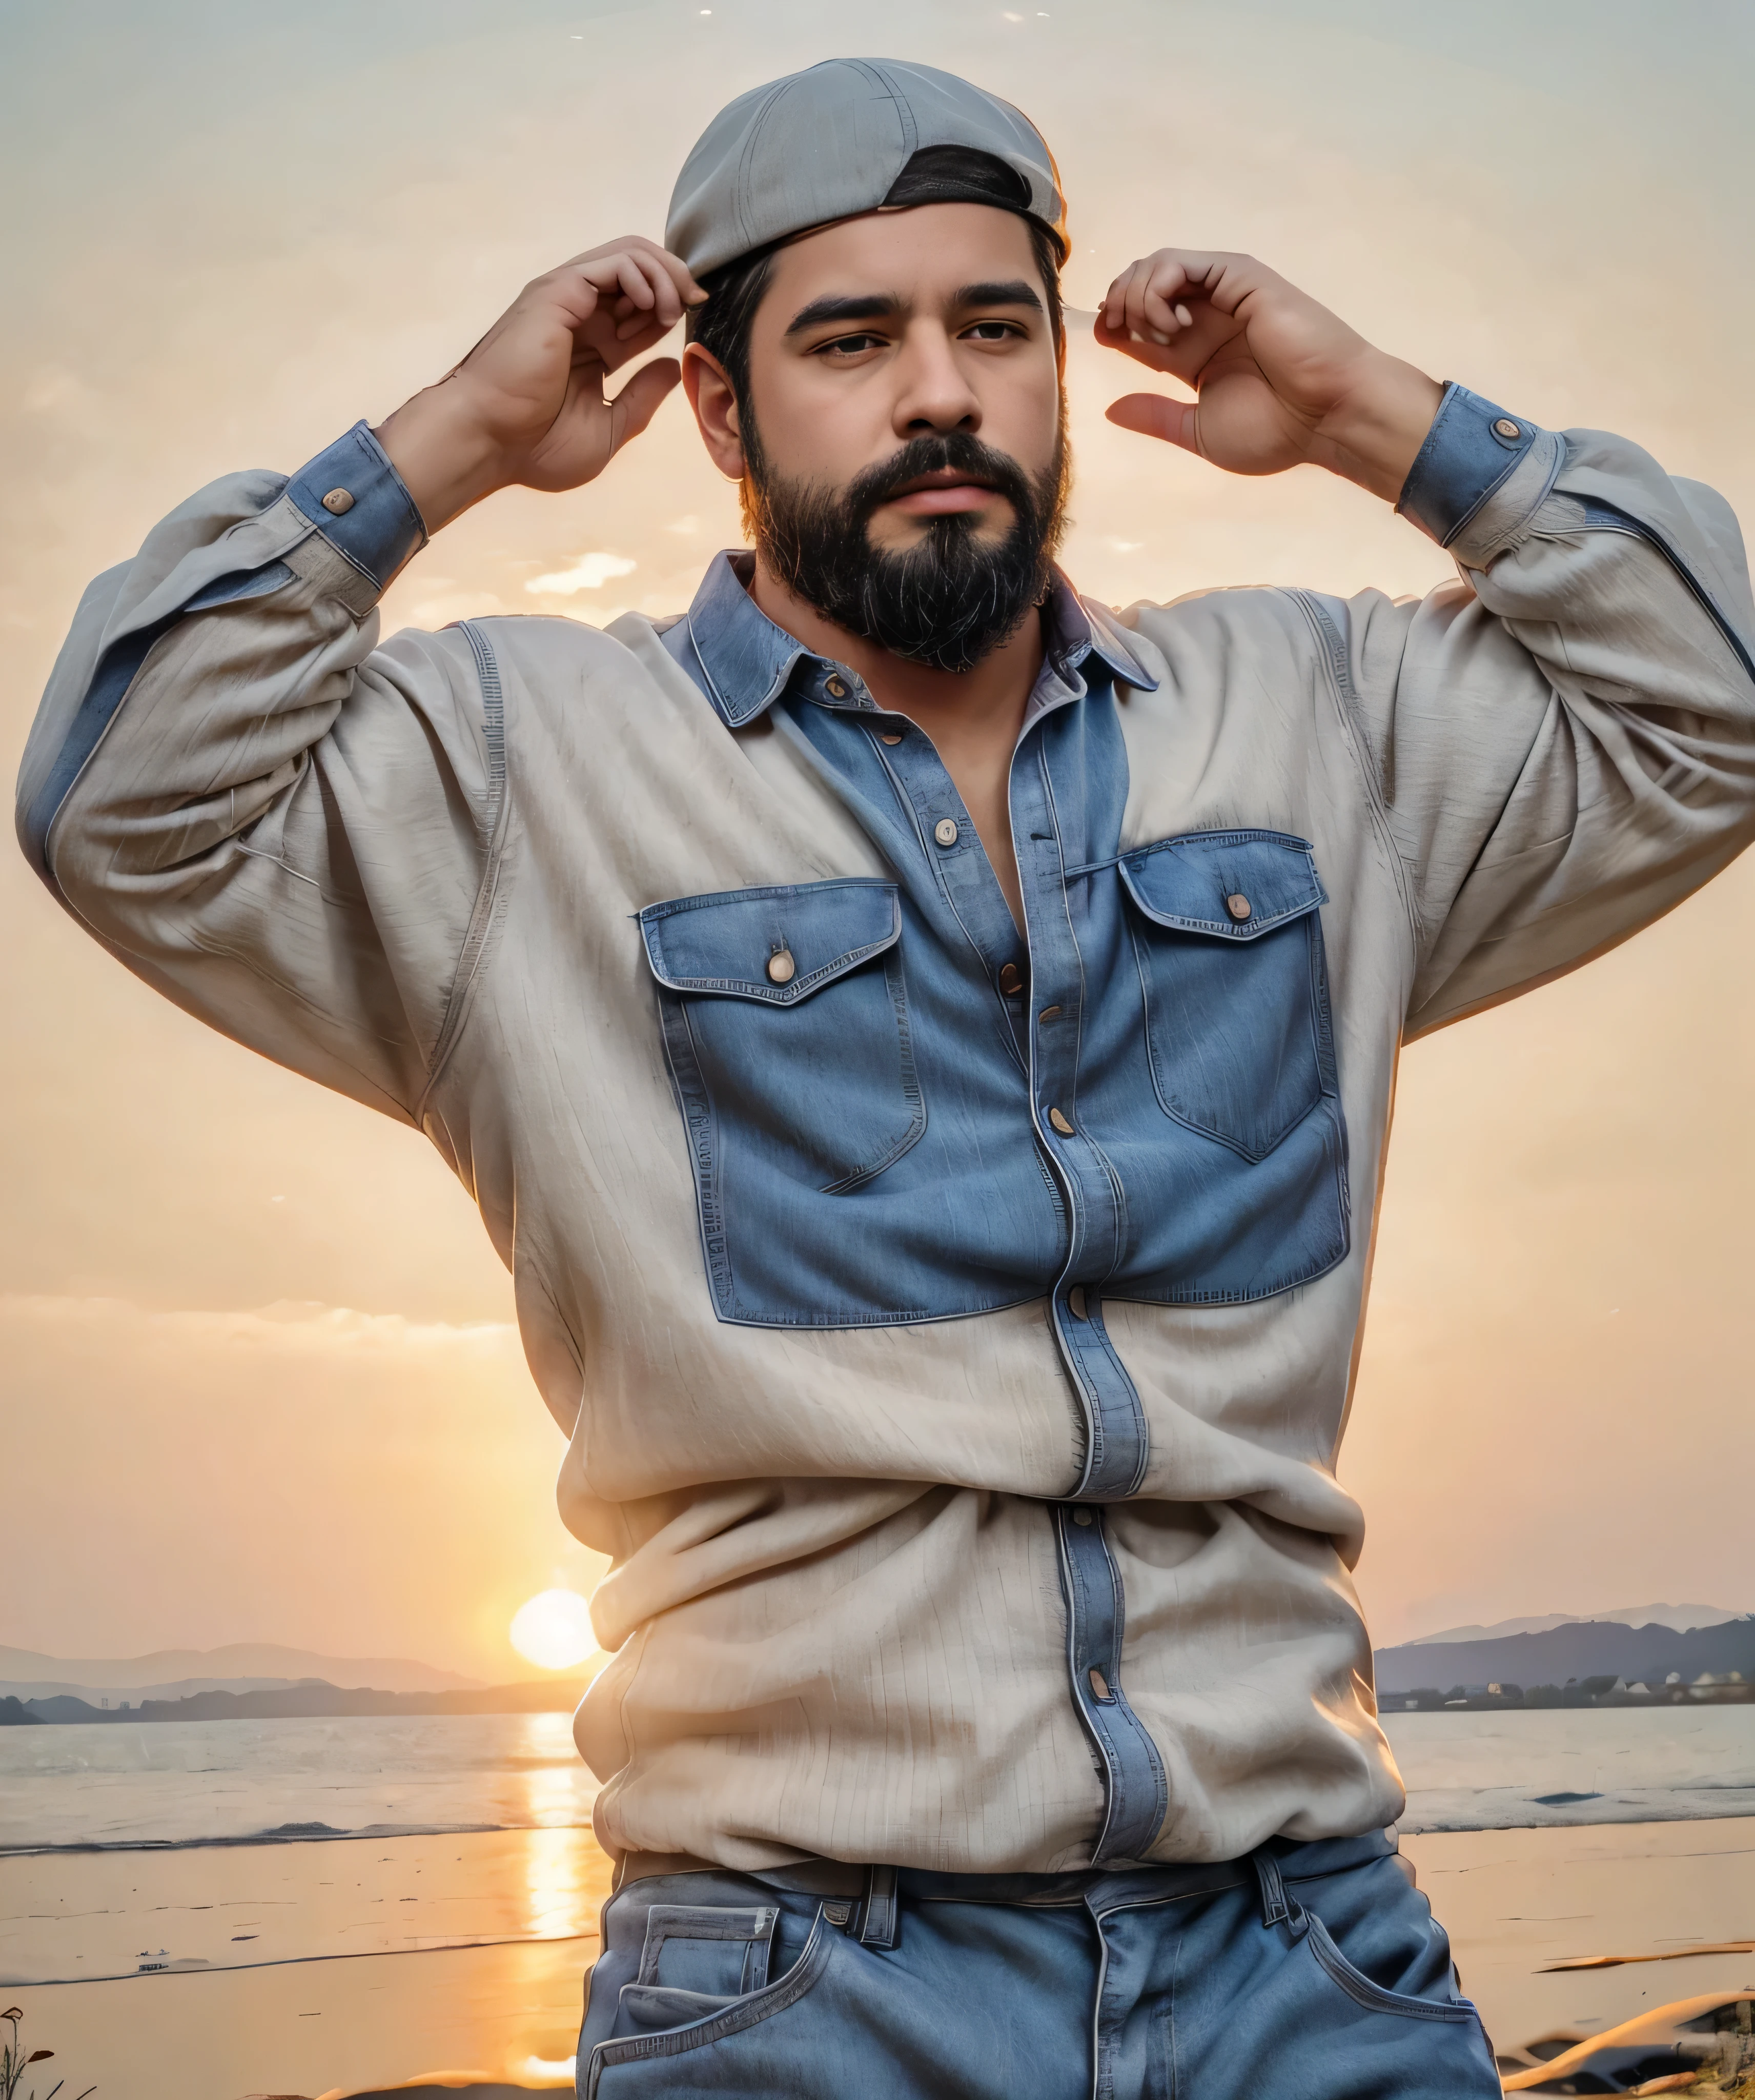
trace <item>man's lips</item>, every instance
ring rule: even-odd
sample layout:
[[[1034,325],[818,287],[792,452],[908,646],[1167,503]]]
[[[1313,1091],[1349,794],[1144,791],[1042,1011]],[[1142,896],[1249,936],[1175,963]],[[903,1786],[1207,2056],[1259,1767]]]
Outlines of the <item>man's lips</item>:
[[[991,484],[953,469],[919,476],[908,483],[882,506],[907,516],[927,517],[964,512],[982,508],[997,494]]]

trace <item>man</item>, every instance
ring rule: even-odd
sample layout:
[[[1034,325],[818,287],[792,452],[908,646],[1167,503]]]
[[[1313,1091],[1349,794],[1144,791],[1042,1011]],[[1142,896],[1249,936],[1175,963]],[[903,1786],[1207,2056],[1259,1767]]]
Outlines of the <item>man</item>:
[[[926,68],[853,60],[818,66],[731,104],[684,167],[665,240],[614,241],[536,280],[449,378],[292,476],[240,474],[196,495],[88,593],[44,707],[22,783],[26,847],[71,910],[130,968],[238,1039],[428,1132],[474,1196],[515,1286],[531,1367],[571,1440],[559,1492],[569,1525],[613,1560],[593,1608],[609,1662],[578,1716],[602,1842],[620,1862],[577,2061],[582,2093],[1465,2095],[1498,2091],[1486,2044],[1388,1830],[1403,1797],[1371,1701],[1369,1647],[1349,1582],[1360,1518],[1335,1480],[1399,1043],[1572,967],[1665,911],[1735,855],[1755,828],[1755,722],[1747,576],[1725,506],[1613,437],[1550,431],[1387,355],[1253,260],[1166,248],[1115,279],[1098,341],[1197,390],[1197,406],[1131,395],[1111,415],[1241,474],[1315,461],[1375,492],[1455,554],[1460,578],[1420,603],[1248,590],[1110,615],[1052,567],[1067,479],[1060,390],[1064,206],[1047,148],[1012,107]],[[679,368],[648,362],[608,404],[601,382],[689,314],[681,377],[713,461],[741,482],[755,552],[719,556],[683,619],[486,620],[378,642],[374,600],[431,532],[500,487],[576,488],[645,426]]]

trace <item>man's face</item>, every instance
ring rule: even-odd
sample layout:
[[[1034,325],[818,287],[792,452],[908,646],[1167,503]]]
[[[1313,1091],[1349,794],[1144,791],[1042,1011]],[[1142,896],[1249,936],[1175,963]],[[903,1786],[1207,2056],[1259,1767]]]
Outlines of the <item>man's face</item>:
[[[748,515],[761,555],[775,577],[828,619],[902,657],[951,671],[965,671],[1016,629],[1043,591],[1060,521],[1064,477],[1060,373],[1044,286],[1023,220],[981,205],[946,204],[864,217],[816,232],[778,252],[750,332],[748,395],[740,430]]]
[[[1025,222],[1016,214],[982,205],[947,203],[864,216],[810,233],[778,251],[750,334],[750,393],[764,465],[785,483],[842,492],[917,437],[965,431],[1038,479],[1055,463],[1060,433],[1060,375],[1043,285]],[[962,516],[977,544],[998,544],[1016,521],[1012,503],[978,475],[948,467],[875,506],[866,523],[873,548],[904,551],[919,544],[937,518]]]

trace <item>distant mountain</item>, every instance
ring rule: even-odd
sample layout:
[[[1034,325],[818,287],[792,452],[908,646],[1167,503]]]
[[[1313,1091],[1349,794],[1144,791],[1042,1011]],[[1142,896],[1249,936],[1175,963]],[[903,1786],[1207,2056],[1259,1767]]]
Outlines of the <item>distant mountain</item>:
[[[1602,1621],[1637,1626],[1657,1623],[1678,1631],[1720,1625],[1743,1615],[1736,1612],[1711,1605],[1655,1604],[1605,1610],[1586,1615],[1558,1613],[1507,1620],[1488,1625],[1467,1625],[1419,1636],[1404,1645],[1429,1645],[1507,1637],[1517,1634],[1546,1632],[1563,1626]]]
[[[240,1643],[207,1651],[163,1650],[128,1659],[67,1658],[0,1645],[0,1694],[24,1699],[90,1696],[94,1705],[102,1696],[121,1693],[134,1705],[143,1697],[171,1699],[213,1691],[280,1690],[315,1679],[333,1686],[401,1692],[470,1690],[479,1688],[482,1681],[406,1658],[344,1658],[269,1643]]]
[[[28,1700],[0,1695],[0,1726],[115,1723],[321,1718],[449,1715],[570,1712],[578,1705],[589,1679],[526,1682],[505,1686],[411,1692],[349,1688],[311,1681],[280,1690],[258,1690],[240,1694],[217,1690],[175,1701],[144,1700],[136,1705],[98,1707],[88,1701],[63,1695]]]
[[[1510,1683],[1526,1688],[1598,1675],[1660,1686],[1673,1672],[1686,1683],[1707,1673],[1720,1677],[1738,1670],[1746,1680],[1755,1681],[1755,1617],[1744,1617],[1684,1632],[1654,1622],[1638,1627],[1607,1621],[1579,1621],[1542,1630],[1482,1640],[1408,1643],[1376,1652],[1376,1674],[1379,1694],[1410,1692],[1422,1688]]]

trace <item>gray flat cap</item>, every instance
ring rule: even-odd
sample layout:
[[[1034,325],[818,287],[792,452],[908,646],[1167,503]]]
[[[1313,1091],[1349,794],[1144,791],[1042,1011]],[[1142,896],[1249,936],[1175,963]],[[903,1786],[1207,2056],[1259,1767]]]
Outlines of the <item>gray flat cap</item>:
[[[1001,204],[1039,221],[1067,251],[1065,203],[1053,157],[1037,129],[1015,107],[954,75],[927,67],[883,60],[831,60],[749,91],[721,111],[691,151],[677,180],[668,218],[664,245],[686,262],[696,277],[792,234],[877,209],[887,201],[918,203],[943,196]],[[915,183],[893,201],[890,194],[915,155],[936,147],[972,149],[1000,164],[1000,192]]]

